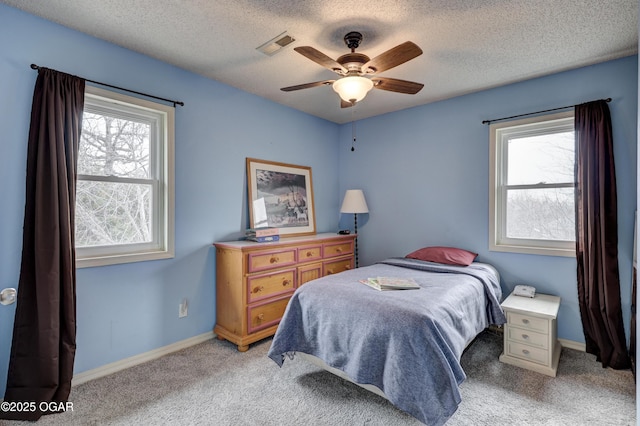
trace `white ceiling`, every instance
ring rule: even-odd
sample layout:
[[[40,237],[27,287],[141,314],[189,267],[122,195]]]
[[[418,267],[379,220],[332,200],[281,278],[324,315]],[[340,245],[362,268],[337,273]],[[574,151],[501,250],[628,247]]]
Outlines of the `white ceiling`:
[[[322,118],[338,123],[364,118],[428,103],[509,83],[635,54],[638,46],[638,0],[350,0],[228,0],[0,0],[6,4],[229,85]],[[337,78],[335,74],[294,51],[296,46],[312,46],[334,59],[349,51],[342,38],[350,31],[360,31],[365,38],[357,51],[372,58],[405,41],[415,42],[425,52],[420,56],[379,75],[424,83],[423,90],[414,96],[373,89],[353,110],[340,108],[338,95],[328,85],[292,92],[281,92],[280,87]],[[285,31],[297,40],[272,56],[266,56],[255,48]]]

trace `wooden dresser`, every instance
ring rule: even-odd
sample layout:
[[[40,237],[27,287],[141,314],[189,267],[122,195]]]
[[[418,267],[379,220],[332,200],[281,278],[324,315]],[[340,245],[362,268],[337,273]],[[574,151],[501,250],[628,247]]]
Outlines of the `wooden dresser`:
[[[355,235],[342,235],[326,233],[309,236],[281,238],[278,242],[260,243],[245,241],[218,242],[213,244],[216,248],[216,322],[214,332],[220,340],[226,339],[236,344],[241,352],[248,350],[250,344],[274,334],[283,315],[288,302],[295,289],[307,282],[323,276],[354,268],[354,243]]]

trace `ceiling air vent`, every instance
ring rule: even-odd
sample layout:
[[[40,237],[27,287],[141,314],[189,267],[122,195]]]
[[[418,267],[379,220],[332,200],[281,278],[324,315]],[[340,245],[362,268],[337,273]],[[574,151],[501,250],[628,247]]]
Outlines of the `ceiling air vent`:
[[[295,41],[295,39],[289,35],[288,35],[286,31],[276,37],[270,40],[258,47],[256,49],[266,55],[271,56],[278,52],[284,47]]]

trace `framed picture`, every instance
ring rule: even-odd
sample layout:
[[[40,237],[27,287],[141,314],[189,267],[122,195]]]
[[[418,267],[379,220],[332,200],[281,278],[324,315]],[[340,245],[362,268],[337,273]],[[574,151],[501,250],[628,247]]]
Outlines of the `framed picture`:
[[[316,233],[311,168],[283,163],[247,158],[246,160],[250,221],[250,228],[271,227],[279,228],[280,237],[299,235],[310,235]]]

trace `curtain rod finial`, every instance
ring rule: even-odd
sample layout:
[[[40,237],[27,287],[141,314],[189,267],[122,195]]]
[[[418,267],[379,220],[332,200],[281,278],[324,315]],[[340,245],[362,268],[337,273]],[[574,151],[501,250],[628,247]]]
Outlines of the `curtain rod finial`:
[[[36,70],[40,69],[39,68],[39,66],[35,64],[32,64],[30,65],[31,69]]]

